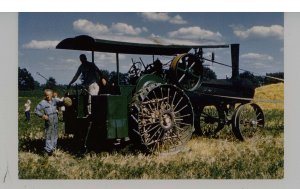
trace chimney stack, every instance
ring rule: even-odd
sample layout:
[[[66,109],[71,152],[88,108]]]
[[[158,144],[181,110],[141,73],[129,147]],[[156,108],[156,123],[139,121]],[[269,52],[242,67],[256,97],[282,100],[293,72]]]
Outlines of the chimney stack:
[[[231,44],[231,52],[232,68],[232,79],[237,79],[239,76],[239,44]]]

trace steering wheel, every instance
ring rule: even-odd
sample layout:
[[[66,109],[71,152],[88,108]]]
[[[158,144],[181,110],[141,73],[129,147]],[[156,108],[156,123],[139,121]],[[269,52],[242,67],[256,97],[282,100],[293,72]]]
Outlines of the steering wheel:
[[[145,68],[144,74],[145,73],[151,73],[153,71],[154,65],[155,64],[148,64]]]
[[[137,77],[141,77],[140,76],[142,69],[142,63],[140,62],[135,62],[130,68],[128,72],[128,76],[131,78]]]

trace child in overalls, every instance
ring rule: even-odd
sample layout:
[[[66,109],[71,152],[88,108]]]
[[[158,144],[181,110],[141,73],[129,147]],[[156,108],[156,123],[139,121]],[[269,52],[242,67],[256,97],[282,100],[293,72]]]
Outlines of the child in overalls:
[[[39,103],[35,109],[35,114],[41,118],[45,120],[45,145],[44,149],[48,155],[52,155],[53,151],[56,149],[58,136],[58,122],[57,107],[63,105],[63,102],[60,101],[54,98],[53,97],[53,91],[49,89],[44,90],[45,98]]]

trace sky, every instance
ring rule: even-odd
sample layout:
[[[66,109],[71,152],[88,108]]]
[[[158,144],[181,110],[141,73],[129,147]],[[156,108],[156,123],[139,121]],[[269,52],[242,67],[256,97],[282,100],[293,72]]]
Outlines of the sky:
[[[47,78],[54,77],[59,84],[66,84],[70,82],[80,64],[79,55],[85,53],[91,62],[91,53],[78,51],[55,49],[55,46],[63,39],[80,35],[89,35],[95,38],[120,41],[155,44],[174,44],[189,45],[191,44],[208,45],[240,43],[240,68],[248,70],[258,75],[264,75],[267,73],[284,71],[283,53],[284,35],[284,18],[283,13],[180,13],[174,12],[170,13],[148,13],[19,13],[19,67],[27,69],[37,81],[42,84],[47,81],[36,73],[38,72]],[[95,63],[101,69],[105,69],[111,71],[116,71],[115,54],[109,53],[95,53]],[[136,55],[120,54],[120,71],[126,73],[132,64],[132,60],[137,61],[140,57],[146,63],[151,63],[152,56],[138,56]],[[215,60],[227,64],[231,65],[230,49],[205,49],[204,52],[205,57],[210,58],[212,52],[215,52]],[[205,65],[214,70],[219,78],[231,77],[231,69],[207,62]],[[172,57],[161,56],[157,57],[164,63],[170,61]]]

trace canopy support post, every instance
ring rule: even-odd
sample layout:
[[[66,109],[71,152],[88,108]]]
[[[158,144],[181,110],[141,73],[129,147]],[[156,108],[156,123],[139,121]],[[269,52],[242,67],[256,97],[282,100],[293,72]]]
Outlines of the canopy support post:
[[[94,63],[94,51],[92,51],[92,63]]]
[[[119,53],[116,53],[116,57],[117,69],[117,85],[119,85]]]

